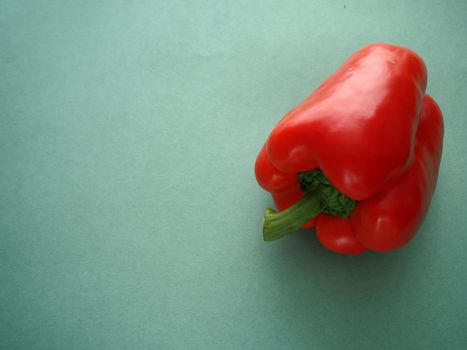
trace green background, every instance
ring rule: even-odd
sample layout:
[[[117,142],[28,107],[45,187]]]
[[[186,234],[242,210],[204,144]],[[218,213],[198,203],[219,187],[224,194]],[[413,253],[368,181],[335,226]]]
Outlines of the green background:
[[[467,119],[467,1],[131,1],[0,1],[0,216],[0,349],[465,349],[467,345],[466,201]],[[257,186],[253,171],[256,154],[277,120],[318,86],[347,56],[365,44],[383,40],[413,48],[425,59],[429,72],[429,92],[437,99],[445,115],[445,146],[438,186],[428,215],[417,237],[406,248],[387,254],[370,253],[348,257],[324,251],[311,234],[303,232],[268,245],[261,240],[262,211],[272,203],[269,195]]]

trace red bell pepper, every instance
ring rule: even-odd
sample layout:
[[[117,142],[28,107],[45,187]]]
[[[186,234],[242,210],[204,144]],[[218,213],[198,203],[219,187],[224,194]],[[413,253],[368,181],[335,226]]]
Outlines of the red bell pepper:
[[[441,112],[435,101],[425,93],[427,75],[424,62],[414,51],[394,45],[378,43],[364,47],[355,53],[307,98],[284,116],[272,131],[256,159],[255,172],[259,184],[271,193],[280,213],[268,208],[264,216],[263,235],[266,241],[278,239],[303,227],[315,226],[318,240],[327,248],[337,253],[354,254],[368,250],[385,251],[400,248],[412,239],[425,217],[436,185],[441,157],[443,138],[443,120]]]

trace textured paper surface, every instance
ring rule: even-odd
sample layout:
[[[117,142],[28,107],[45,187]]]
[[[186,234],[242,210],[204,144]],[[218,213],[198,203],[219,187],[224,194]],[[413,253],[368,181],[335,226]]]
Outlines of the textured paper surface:
[[[0,206],[0,349],[465,349],[467,342],[466,204],[467,100],[467,2],[461,1],[104,1],[0,1]],[[425,59],[429,72],[429,90],[444,111],[446,128],[445,149],[437,191],[424,226],[411,244],[398,252],[347,257],[335,255],[321,248],[309,231],[266,245],[261,238],[261,213],[272,201],[257,185],[252,171],[256,155],[276,121],[319,85],[346,57],[366,43],[384,41],[412,47]]]

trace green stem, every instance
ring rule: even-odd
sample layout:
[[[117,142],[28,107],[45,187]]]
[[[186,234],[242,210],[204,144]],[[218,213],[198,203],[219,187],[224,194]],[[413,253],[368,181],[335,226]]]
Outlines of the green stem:
[[[263,237],[265,241],[271,241],[279,239],[298,230],[311,219],[323,211],[325,207],[324,202],[320,195],[306,194],[302,199],[287,209],[281,212],[277,212],[269,207],[264,214],[263,225]]]
[[[336,189],[323,173],[319,170],[313,170],[297,174],[300,186],[305,194],[303,198],[287,209],[281,212],[277,212],[270,208],[265,211],[263,222],[263,237],[265,241],[271,241],[279,239],[301,228],[310,220],[322,212],[331,215],[346,218],[352,211],[357,203],[354,200],[346,196]]]

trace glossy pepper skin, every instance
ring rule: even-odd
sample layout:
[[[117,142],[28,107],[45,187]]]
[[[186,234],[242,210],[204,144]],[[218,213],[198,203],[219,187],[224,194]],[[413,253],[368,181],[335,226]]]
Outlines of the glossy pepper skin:
[[[337,253],[354,254],[368,250],[385,251],[400,248],[412,239],[425,217],[436,185],[441,157],[443,137],[443,121],[441,112],[435,101],[426,93],[427,74],[424,62],[417,54],[406,48],[388,44],[379,43],[366,46],[349,57],[338,70],[325,81],[307,98],[287,114],[275,127],[258,155],[255,166],[256,177],[262,187],[271,193],[278,209],[282,211],[301,201],[305,195],[297,174],[319,169],[329,181],[344,197],[355,200],[355,206],[347,217],[341,217],[321,213],[308,221],[303,227],[316,226],[317,239],[327,248]]]

